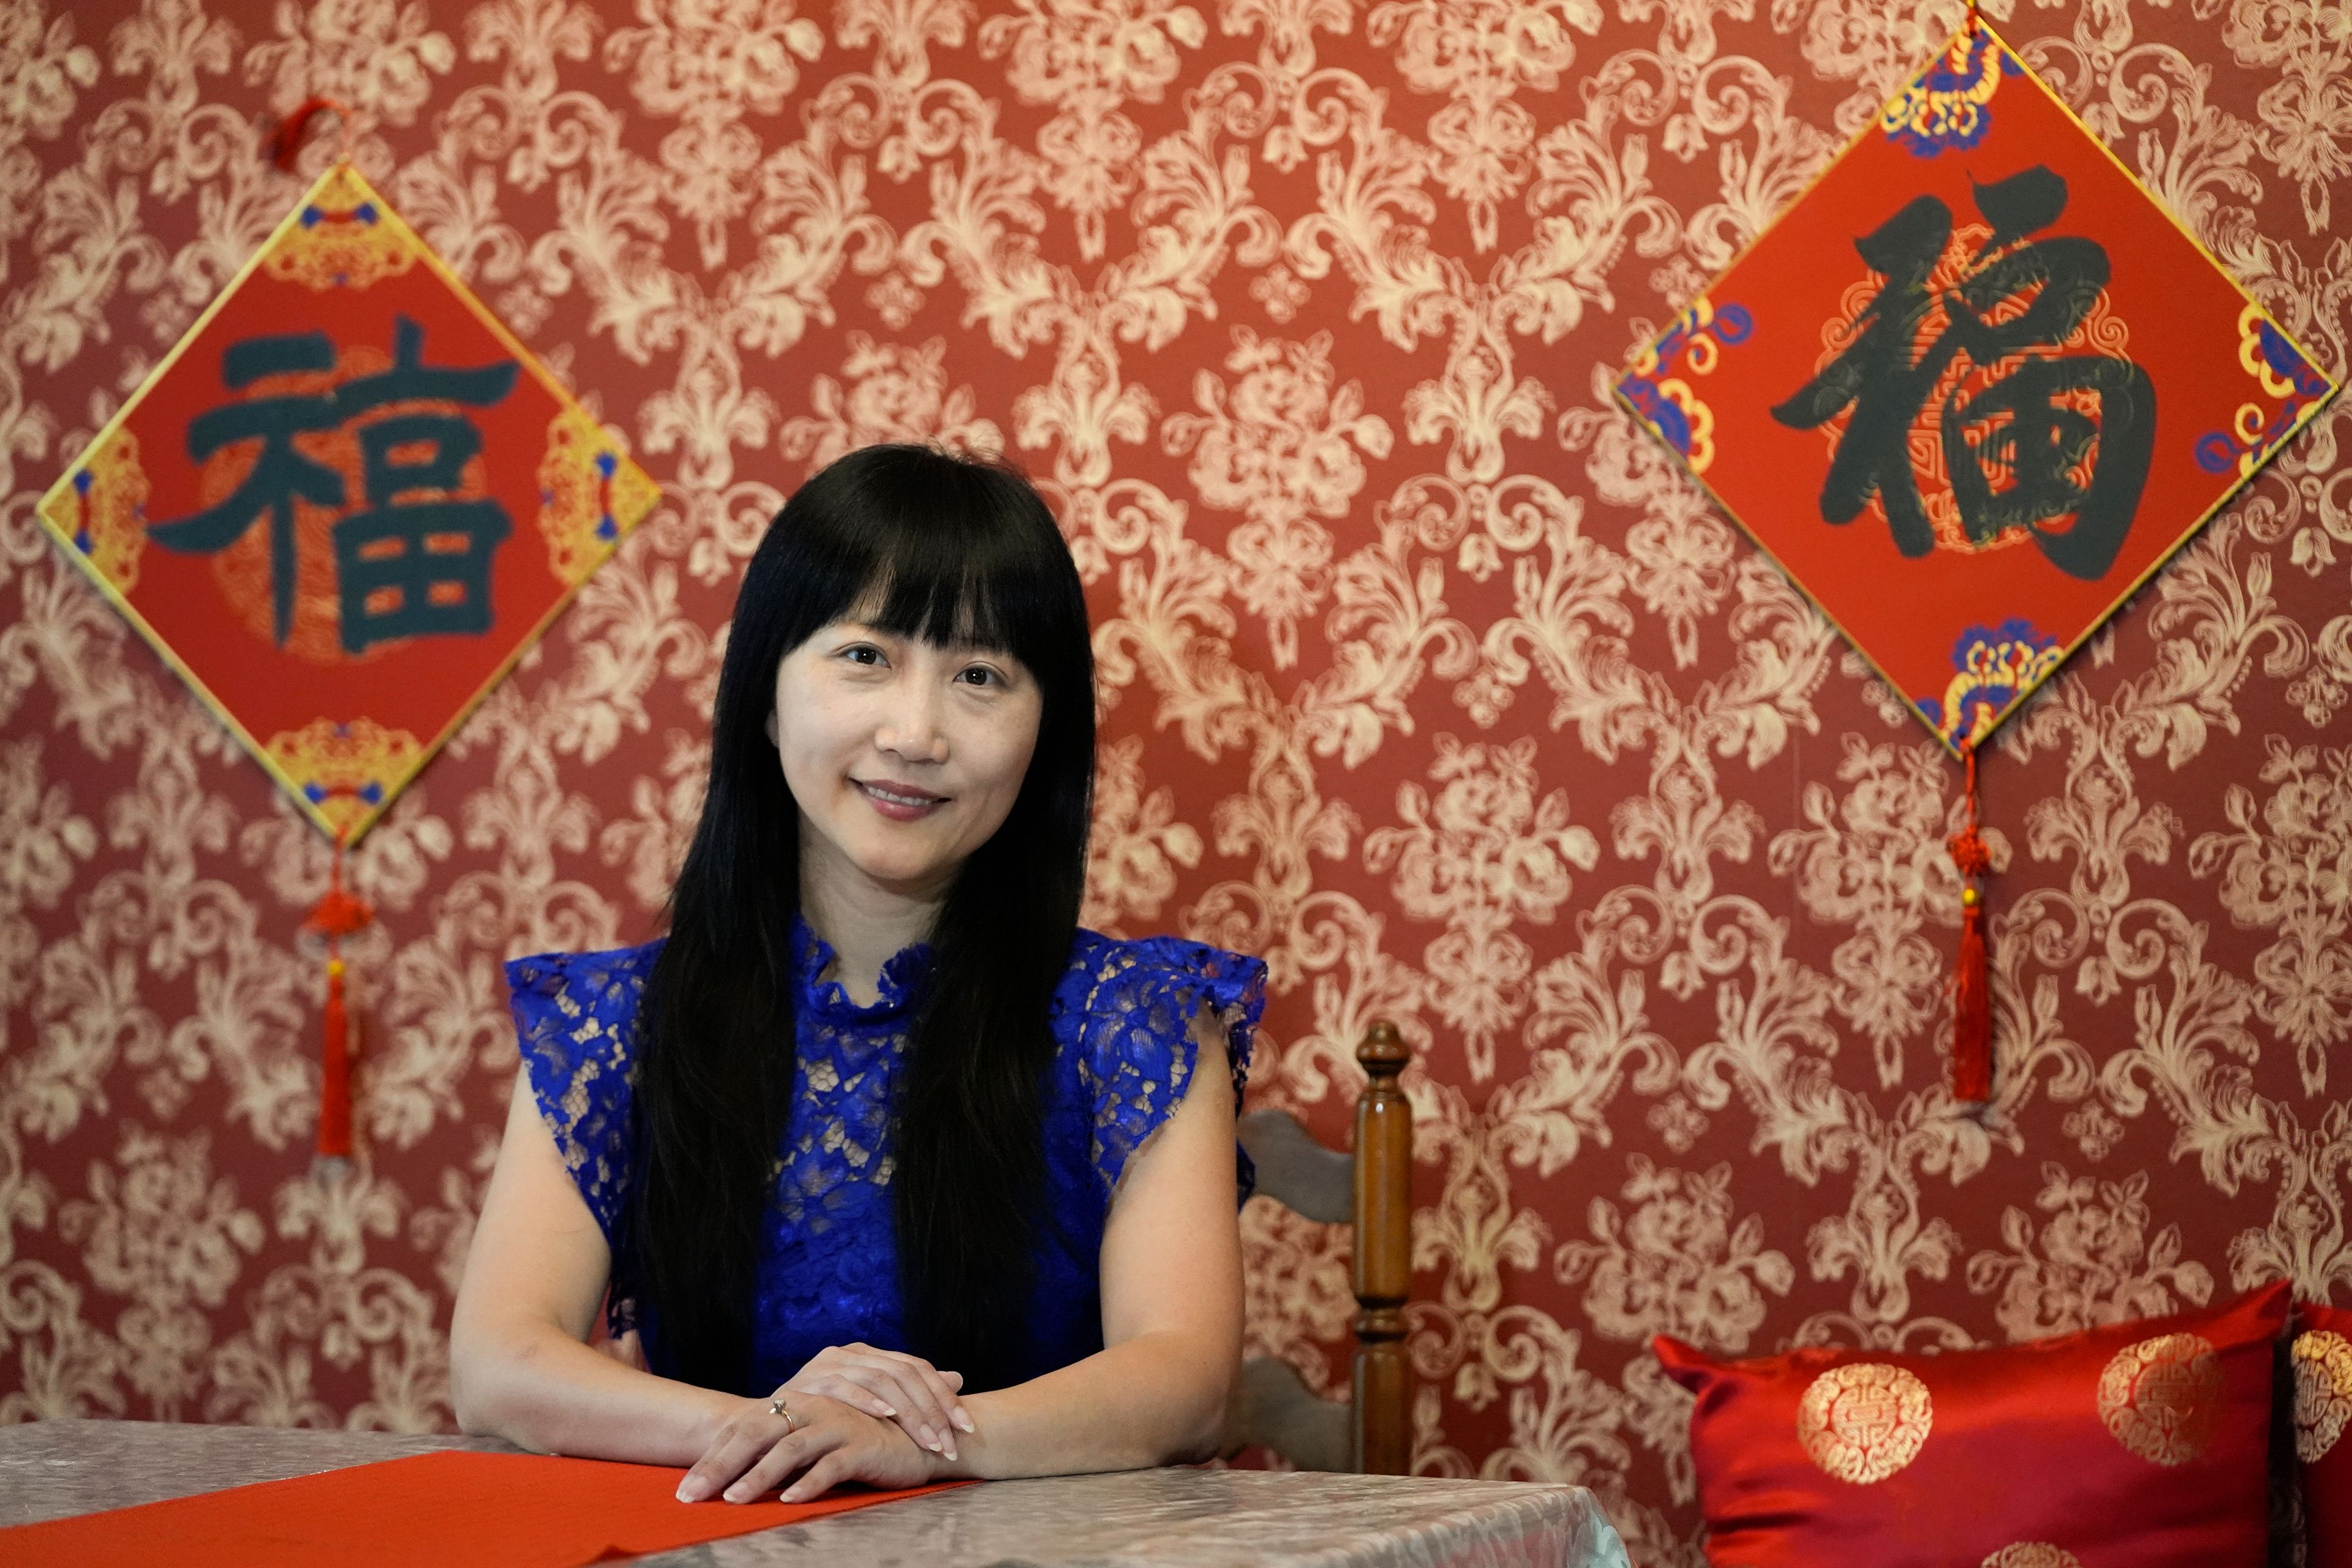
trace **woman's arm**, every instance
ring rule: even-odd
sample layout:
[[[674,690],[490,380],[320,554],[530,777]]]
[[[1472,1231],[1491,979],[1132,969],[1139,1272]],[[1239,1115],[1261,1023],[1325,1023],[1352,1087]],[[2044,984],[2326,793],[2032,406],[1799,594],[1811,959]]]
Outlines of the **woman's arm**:
[[[957,1458],[922,1452],[900,1430],[831,1400],[814,1400],[816,1422],[808,1431],[786,1436],[780,1422],[753,1415],[722,1430],[692,1468],[678,1495],[747,1500],[788,1480],[783,1501],[809,1500],[842,1480],[898,1487],[951,1476],[993,1479],[1132,1468],[1200,1459],[1213,1454],[1238,1363],[1242,1321],[1242,1278],[1236,1212],[1234,1112],[1222,1029],[1205,1012],[1192,1022],[1196,1069],[1178,1109],[1130,1161],[1113,1201],[1099,1257],[1105,1349],[1085,1360],[1012,1388],[963,1397],[976,1428],[956,1441]]]
[[[744,1401],[635,1370],[584,1343],[609,1280],[610,1253],[603,1233],[566,1169],[524,1074],[518,1077],[501,1143],[455,1306],[450,1342],[451,1395],[459,1425],[467,1433],[499,1436],[535,1451],[683,1466],[692,1463]]]
[[[1213,1455],[1239,1361],[1243,1312],[1242,1267],[1236,1215],[1234,1108],[1223,1026],[1205,1008],[1193,1018],[1196,1068],[1177,1110],[1130,1162],[1112,1203],[1099,1258],[1105,1350],[1084,1360],[1013,1388],[964,1396],[977,1430],[960,1440],[959,1459],[938,1467],[940,1474],[993,1478],[1106,1470],[1194,1461]]]
[[[767,1401],[744,1399],[650,1374],[583,1343],[610,1279],[610,1252],[602,1231],[570,1177],[525,1079],[518,1079],[500,1151],[469,1251],[451,1329],[451,1393],[460,1426],[468,1433],[500,1436],[529,1449],[678,1467],[703,1460],[679,1488],[680,1500],[695,1501],[717,1492],[749,1463],[749,1458],[712,1482],[712,1455],[766,1452],[787,1427]],[[811,1467],[798,1497],[814,1497],[838,1479],[858,1479],[888,1488],[916,1485],[935,1478],[935,1460],[898,1425],[822,1394],[793,1395],[796,1468]],[[738,1485],[729,1500],[746,1501],[760,1493]]]

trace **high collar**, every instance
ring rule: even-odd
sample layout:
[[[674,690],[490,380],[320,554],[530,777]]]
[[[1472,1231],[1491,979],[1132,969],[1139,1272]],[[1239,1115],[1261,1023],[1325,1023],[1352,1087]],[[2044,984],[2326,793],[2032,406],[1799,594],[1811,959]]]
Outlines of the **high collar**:
[[[793,929],[797,1006],[813,1016],[840,1024],[871,1024],[898,1017],[918,1000],[931,964],[932,951],[928,943],[915,942],[899,951],[884,964],[877,979],[878,999],[873,1004],[861,1005],[852,1000],[843,984],[819,979],[838,958],[835,949],[814,932],[803,918],[795,914]]]

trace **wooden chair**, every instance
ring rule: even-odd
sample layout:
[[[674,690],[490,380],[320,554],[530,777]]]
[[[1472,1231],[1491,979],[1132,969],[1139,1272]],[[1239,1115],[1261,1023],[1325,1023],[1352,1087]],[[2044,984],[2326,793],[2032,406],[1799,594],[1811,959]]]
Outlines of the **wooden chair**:
[[[1223,1450],[1228,1456],[1248,1446],[1265,1446],[1302,1469],[1403,1475],[1411,1460],[1410,1379],[1402,1342],[1410,1275],[1412,1111],[1397,1080],[1411,1057],[1393,1025],[1376,1021],[1355,1053],[1369,1077],[1357,1105],[1353,1156],[1320,1146],[1288,1112],[1264,1109],[1241,1117],[1238,1137],[1257,1167],[1257,1190],[1309,1220],[1354,1224],[1353,1289],[1359,1303],[1351,1401],[1342,1405],[1317,1397],[1286,1362],[1263,1356],[1245,1361],[1226,1423]]]

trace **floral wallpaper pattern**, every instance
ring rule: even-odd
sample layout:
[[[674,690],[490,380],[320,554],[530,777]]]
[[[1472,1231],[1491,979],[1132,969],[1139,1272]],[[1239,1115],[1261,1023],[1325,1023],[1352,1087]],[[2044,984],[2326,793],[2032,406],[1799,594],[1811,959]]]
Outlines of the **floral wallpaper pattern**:
[[[1171,930],[1266,955],[1276,986],[1253,1094],[1343,1142],[1363,1027],[1391,1016],[1416,1047],[1415,1468],[1593,1486],[1645,1564],[1700,1562],[1685,1405],[1643,1347],[1661,1330],[1733,1353],[1816,1342],[1909,1349],[2000,1342],[2181,1307],[2283,1277],[2310,1300],[2352,1300],[2352,498],[2329,413],[2018,719],[1988,759],[1998,1100],[1972,1115],[1943,1091],[1958,773],[1822,620],[1608,400],[1607,376],[1802,185],[1964,13],[1948,0],[0,0],[0,1419],[69,1415],[421,1429],[448,1425],[444,1325],[516,1061],[497,965],[506,954],[642,939],[697,803],[709,708],[736,574],[783,495],[833,454],[886,437],[1002,447],[1045,486],[1090,584],[1107,711],[1089,921],[1118,932]],[[381,921],[355,944],[362,1159],[340,1184],[310,1173],[320,965],[296,929],[327,879],[328,849],[39,533],[33,502],[278,220],[335,140],[315,137],[298,178],[257,156],[257,120],[321,92],[352,105],[359,164],[663,481],[661,506],[354,857]],[[2352,39],[2331,7],[2253,0],[1985,0],[1991,16],[2125,161],[2332,371],[2351,363],[2352,254],[2334,199],[2352,174]],[[1246,1212],[1254,1344],[1344,1391],[1347,1237],[1257,1203]]]

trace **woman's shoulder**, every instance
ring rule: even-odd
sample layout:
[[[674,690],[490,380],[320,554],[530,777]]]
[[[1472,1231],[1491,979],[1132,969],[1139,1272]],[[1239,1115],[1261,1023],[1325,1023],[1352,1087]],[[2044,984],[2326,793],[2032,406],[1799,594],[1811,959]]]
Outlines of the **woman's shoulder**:
[[[1076,933],[1059,999],[1085,1015],[1129,1013],[1139,1001],[1189,1001],[1188,1013],[1204,1005],[1220,1013],[1245,1007],[1254,1020],[1263,1007],[1266,966],[1262,960],[1202,942],[1172,936],[1119,939],[1081,927]]]
[[[527,1059],[544,1061],[568,1077],[585,1060],[598,1060],[610,1068],[625,1067],[633,1045],[635,1022],[646,987],[663,942],[658,939],[634,946],[589,952],[550,952],[510,959],[504,964],[519,1042]]]
[[[621,1202],[630,1163],[625,1138],[635,1064],[636,1021],[647,978],[662,945],[658,939],[636,946],[591,952],[554,952],[518,957],[505,963],[518,1043],[527,1082],[572,1176],[608,1239],[614,1246]]]
[[[597,1002],[635,1001],[665,942],[658,937],[641,944],[587,952],[550,952],[511,958],[503,964],[509,988],[519,999],[528,994],[583,1010]]]
[[[1120,939],[1081,929],[1074,942],[1070,963],[1055,999],[1055,1030],[1072,1091],[1092,1112],[1091,1157],[1105,1193],[1115,1190],[1131,1156],[1173,1112],[1199,1070],[1217,1070],[1199,1059],[1202,1035],[1221,1040],[1237,1106],[1244,1085],[1255,1033],[1264,1008],[1266,965],[1259,959],[1179,937]]]
[[[1064,1048],[1076,1056],[1080,1070],[1093,1077],[1110,1077],[1146,1062],[1157,1066],[1177,1057],[1189,1070],[1194,1019],[1204,1015],[1218,1025],[1238,1084],[1265,1001],[1266,964],[1260,959],[1187,939],[1163,935],[1124,940],[1081,928],[1074,941],[1069,965],[1055,1000],[1056,1033]]]

